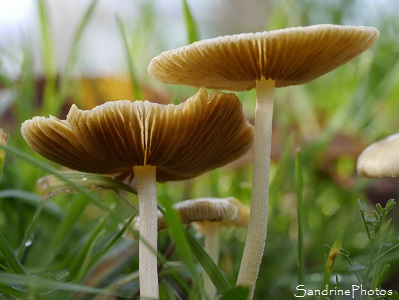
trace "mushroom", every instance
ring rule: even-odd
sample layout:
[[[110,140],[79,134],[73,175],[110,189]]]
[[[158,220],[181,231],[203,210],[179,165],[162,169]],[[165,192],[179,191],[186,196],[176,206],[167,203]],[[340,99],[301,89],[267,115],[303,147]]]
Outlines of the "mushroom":
[[[249,207],[243,204],[233,196],[228,198],[203,198],[187,200],[176,203],[173,207],[178,213],[183,224],[189,224],[193,223],[196,227],[198,231],[202,233],[204,237],[204,246],[205,250],[214,262],[218,265],[219,257],[219,233],[221,227],[238,226],[247,228],[249,216]],[[216,289],[209,277],[205,275],[204,282],[204,290],[206,299],[215,299],[216,295]],[[158,229],[160,230],[167,227],[166,221],[161,211],[158,211]],[[140,217],[135,217],[131,224],[134,229],[140,230]],[[127,232],[125,236],[131,239],[132,235]]]
[[[85,112],[72,105],[65,121],[52,116],[50,118],[36,117],[23,123],[21,129],[22,135],[30,146],[41,155],[57,163],[79,171],[101,174],[111,174],[121,180],[134,177],[137,184],[137,192],[139,200],[139,212],[142,223],[140,230],[139,259],[140,292],[142,297],[158,298],[157,258],[155,252],[157,248],[157,216],[156,181],[184,180],[197,176],[207,171],[221,166],[241,156],[252,146],[253,128],[245,119],[240,102],[234,94],[215,92],[209,95],[205,89],[200,89],[198,93],[179,105],[165,105],[142,101],[133,102],[126,100],[108,102]]]
[[[388,136],[370,145],[362,151],[357,160],[357,173],[362,176],[369,178],[388,177],[399,177],[399,133]]]
[[[266,32],[240,34],[199,41],[187,46],[163,52],[151,61],[148,70],[151,75],[162,82],[172,84],[182,84],[199,87],[237,91],[256,89],[255,127],[251,211],[246,242],[239,274],[237,284],[250,287],[250,299],[252,297],[265,245],[267,224],[269,178],[274,88],[305,83],[331,71],[365,51],[378,39],[379,31],[373,27],[332,25],[324,24],[305,27],[297,27]]]

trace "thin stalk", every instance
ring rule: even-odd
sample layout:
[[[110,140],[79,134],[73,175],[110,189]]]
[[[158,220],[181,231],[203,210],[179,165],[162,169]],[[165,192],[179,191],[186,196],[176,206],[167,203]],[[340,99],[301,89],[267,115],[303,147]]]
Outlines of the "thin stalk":
[[[219,237],[220,225],[216,222],[207,222],[205,225],[204,248],[207,253],[216,265],[218,265],[219,259],[219,248],[220,250]],[[205,274],[204,281],[204,289],[205,299],[215,299],[216,295],[216,288],[209,276],[210,275]]]
[[[159,291],[157,265],[157,257],[156,253],[157,249],[157,208],[156,185],[156,167],[152,166],[137,166],[133,168],[137,185],[137,193],[139,201],[140,232],[139,249],[139,273],[140,291],[141,299],[159,299]]]
[[[270,165],[271,142],[272,132],[272,122],[274,99],[274,93],[275,81],[266,79],[262,77],[256,84],[256,91],[257,95],[255,115],[254,150],[253,166],[252,181],[251,212],[249,220],[247,236],[240,268],[238,276],[237,285],[242,285],[248,287],[250,291],[247,299],[252,299],[260,266],[262,259],[265,246],[267,229],[268,215],[268,201],[269,187]]]

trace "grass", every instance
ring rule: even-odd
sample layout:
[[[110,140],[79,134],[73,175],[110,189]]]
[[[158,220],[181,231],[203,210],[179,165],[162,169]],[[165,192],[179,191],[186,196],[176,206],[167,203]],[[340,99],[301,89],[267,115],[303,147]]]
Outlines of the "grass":
[[[381,137],[398,131],[398,63],[394,53],[395,39],[388,30],[396,21],[387,17],[375,21],[382,34],[375,47],[350,63],[309,84],[278,90],[274,121],[268,241],[255,292],[255,299],[293,299],[298,285],[303,284],[309,289],[323,289],[327,283],[329,290],[350,288],[362,284],[364,289],[394,290],[386,299],[399,299],[397,285],[399,258],[397,210],[395,203],[382,193],[372,200],[365,191],[378,190],[379,183],[357,177],[353,172],[358,152],[368,144]],[[91,2],[76,29],[65,69],[58,72],[55,65],[57,55],[46,1],[37,2],[40,19],[39,27],[44,81],[43,93],[39,92],[38,78],[32,67],[35,59],[28,44],[24,46],[18,81],[9,77],[0,62],[0,87],[12,92],[13,98],[9,109],[0,111],[1,126],[8,132],[8,145],[1,145],[0,153],[6,153],[0,184],[0,298],[5,299],[104,299],[111,297],[119,299],[133,299],[138,297],[138,241],[124,239],[122,235],[130,220],[137,212],[137,200],[134,192],[117,182],[92,175],[82,184],[80,175],[62,172],[61,168],[35,154],[26,144],[19,133],[20,123],[34,115],[59,115],[75,97],[76,83],[71,70],[79,70],[78,61],[82,40],[89,38],[85,32],[98,5],[97,1]],[[246,233],[245,229],[224,229],[221,234],[221,254],[219,266],[214,265],[202,248],[202,237],[192,228],[184,228],[171,209],[173,202],[200,197],[225,197],[234,196],[247,204],[250,198],[251,166],[248,158],[243,158],[227,167],[212,171],[191,181],[159,184],[157,188],[160,205],[164,208],[170,228],[159,233],[159,268],[161,296],[165,299],[200,299],[202,294],[202,269],[210,276],[224,299],[244,299],[247,290],[235,287]],[[163,43],[151,40],[149,33],[155,28],[151,4],[145,7],[145,30],[136,36],[130,35],[129,27],[119,17],[115,21],[119,29],[126,63],[134,94],[145,97],[144,86],[159,85],[144,75],[139,66],[151,59],[145,47]],[[308,0],[303,7],[289,6],[292,1],[282,1],[276,7],[266,29],[312,24],[318,10],[329,11],[327,6]],[[187,43],[199,39],[200,23],[189,1],[181,1],[181,26],[187,30]],[[161,92],[174,101],[187,98],[195,90],[183,87],[163,86]],[[340,7],[330,11],[326,19],[344,24],[344,13],[352,10],[343,0]],[[251,121],[253,91],[238,93],[245,111]],[[42,191],[36,184],[37,179],[47,176],[50,187]],[[364,295],[360,299],[379,299],[374,296]],[[138,44],[137,36],[143,37],[143,44]],[[13,57],[5,49],[2,56]],[[315,299],[328,299],[322,296],[309,296]],[[344,299],[338,295],[332,295],[331,299]],[[93,189],[91,185],[102,186],[101,190]]]

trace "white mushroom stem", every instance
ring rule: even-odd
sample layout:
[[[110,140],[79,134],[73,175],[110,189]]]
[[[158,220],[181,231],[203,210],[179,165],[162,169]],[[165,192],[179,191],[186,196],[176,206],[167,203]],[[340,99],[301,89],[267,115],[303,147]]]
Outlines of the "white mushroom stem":
[[[204,233],[204,244],[205,250],[210,257],[216,265],[218,265],[219,259],[219,250],[220,246],[219,242],[220,222],[205,222],[203,231]],[[204,293],[206,297],[203,299],[207,299],[211,300],[216,298],[216,288],[210,278],[206,273],[204,279]]]
[[[257,95],[255,115],[254,150],[252,182],[252,191],[249,222],[246,241],[238,277],[237,284],[249,287],[250,291],[248,299],[252,299],[260,266],[262,259],[265,246],[268,216],[268,203],[271,147],[272,127],[272,122],[274,99],[274,94],[275,80],[266,80],[263,76],[256,84],[256,91]]]
[[[156,167],[152,166],[137,166],[133,168],[137,186],[137,193],[139,200],[140,231],[139,250],[139,271],[140,293],[142,299],[159,299],[158,275],[157,268],[157,258],[156,254],[157,248],[157,208],[156,185]]]

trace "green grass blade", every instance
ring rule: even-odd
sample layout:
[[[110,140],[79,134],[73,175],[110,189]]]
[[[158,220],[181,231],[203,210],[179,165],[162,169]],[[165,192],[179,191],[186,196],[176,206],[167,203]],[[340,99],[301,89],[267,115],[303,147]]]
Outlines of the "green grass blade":
[[[0,145],[0,149],[3,149],[15,156],[26,161],[35,166],[49,173],[54,175],[60,179],[64,181],[96,204],[97,206],[110,213],[110,216],[114,218],[118,221],[122,221],[120,216],[114,212],[110,210],[108,206],[104,204],[102,200],[94,193],[89,192],[86,188],[84,188],[53,168],[30,155],[27,154],[11,146],[7,146],[7,147]]]
[[[106,290],[111,291],[115,291],[120,289],[124,286],[132,282],[137,281],[138,281],[139,277],[138,270],[137,270],[133,272],[132,272],[127,275],[117,279],[105,288]],[[129,299],[135,299],[135,297],[130,295]],[[103,300],[103,298],[96,298],[93,300]],[[139,287],[137,285],[137,294],[140,292],[138,291]]]
[[[0,231],[0,251],[3,255],[5,259],[8,263],[12,270],[16,273],[23,274],[28,274],[25,270],[17,257],[11,247],[8,243]]]
[[[44,206],[44,202],[42,201],[40,202],[39,202],[37,206],[34,214],[26,230],[25,229],[24,235],[19,247],[18,246],[17,255],[18,257],[22,257],[26,247],[28,241],[32,235],[34,228],[35,225],[38,220]]]
[[[135,285],[138,281],[138,271],[133,271],[130,273],[121,275],[116,278],[111,275],[117,274],[118,270],[126,267],[126,264],[131,262],[131,260],[138,256],[138,249],[137,244],[129,244],[125,244],[123,248],[118,248],[118,250],[111,253],[105,257],[95,265],[85,277],[83,283],[84,281],[85,286],[94,286],[92,287],[102,286],[109,291],[115,291],[123,289],[127,287]],[[88,299],[88,296],[83,293],[79,293],[72,296],[73,300]],[[100,297],[99,297],[94,300],[105,299]],[[103,285],[108,283],[112,283],[110,285],[106,286]],[[131,293],[130,299],[134,298],[132,297],[133,292],[129,292]]]
[[[219,298],[217,299],[222,300],[238,300],[247,299],[247,298],[249,294],[249,289],[245,287],[239,286],[232,289],[227,292],[222,296]]]
[[[71,44],[71,48],[69,51],[66,63],[65,68],[60,79],[60,88],[58,93],[57,102],[58,107],[57,108],[57,113],[63,103],[66,96],[67,96],[68,82],[70,78],[73,68],[77,59],[78,51],[81,40],[84,32],[95,10],[98,0],[93,0],[90,4],[85,13],[83,17],[74,34]]]
[[[13,274],[2,272],[0,272],[0,282],[3,283],[5,282],[9,284],[16,285],[26,286],[27,288],[32,287],[36,289],[40,288],[51,290],[60,290],[74,292],[82,292],[94,294],[108,295],[118,297],[122,299],[128,298],[128,296],[120,293],[110,291],[103,289],[88,287],[72,283],[67,283],[54,281],[47,279],[41,278],[37,276],[29,276],[17,274]],[[52,299],[58,299],[57,297]]]
[[[187,2],[187,0],[183,0],[183,9],[185,20],[185,22],[187,33],[189,43],[192,43],[199,40],[199,36],[197,26],[194,19],[190,8]]]
[[[378,286],[380,280],[383,273],[382,271],[382,267],[386,267],[387,266],[382,266],[382,264],[381,260],[378,260],[374,265],[374,260],[370,259],[372,265],[374,269],[372,279],[371,285],[371,289],[375,290]],[[380,256],[382,250],[381,246],[384,242],[387,236],[389,227],[390,227],[391,219],[384,223],[382,224],[379,237],[379,243],[378,256]]]
[[[86,252],[81,263],[78,273],[74,276],[73,277],[77,282],[81,282],[81,281],[89,272],[92,265],[91,263],[92,261],[91,257],[95,255],[94,254],[95,248],[105,231],[103,229],[98,232],[96,232],[96,234],[93,239],[90,239],[90,243],[87,244],[87,247],[85,247]]]
[[[183,226],[180,218],[177,212],[173,208],[172,204],[166,199],[160,196],[159,200],[165,209],[164,211],[165,219],[171,235],[176,245],[177,250],[184,264],[185,264],[189,271],[195,278],[199,276],[197,271],[195,265],[190,247],[186,237],[185,230]]]
[[[141,89],[139,84],[137,78],[134,68],[133,60],[130,49],[126,34],[126,32],[123,24],[119,17],[116,18],[120,33],[121,34],[125,50],[125,52],[127,60],[129,73],[134,97],[137,99],[143,99],[143,97]]]
[[[13,199],[17,199],[32,207],[37,207],[40,203],[42,201],[40,197],[36,194],[19,190],[7,189],[0,191],[0,199],[4,199],[8,198]],[[62,219],[64,214],[62,210],[55,203],[51,202],[45,202],[42,213],[53,218],[58,221]]]
[[[196,295],[193,291],[193,288],[187,280],[179,274],[178,273],[171,270],[168,275],[173,280],[173,284],[177,286],[180,289],[186,294],[191,296],[194,295],[194,297],[190,297],[196,299],[200,297],[196,296],[199,294],[197,293]],[[177,298],[180,299],[182,298]]]
[[[47,114],[57,114],[54,110],[57,72],[56,59],[53,41],[52,39],[50,30],[51,26],[49,19],[49,15],[47,6],[45,0],[38,0],[39,19],[40,23],[41,43],[41,53],[42,61],[46,82],[44,89],[43,98],[43,109],[42,113]]]
[[[324,276],[323,283],[321,289],[325,289],[329,282],[330,276],[331,276],[333,267],[335,260],[340,253],[341,248],[343,239],[344,231],[341,231],[341,232],[338,237],[335,241],[329,252],[325,266]]]
[[[367,235],[370,242],[374,239],[373,238],[370,231],[369,226],[367,224],[365,216],[365,212],[367,208],[366,204],[362,201],[361,202],[359,198],[358,200],[358,203],[360,207],[360,211],[363,223],[366,230]]]
[[[92,230],[89,235],[87,239],[82,246],[77,255],[71,264],[68,275],[65,281],[76,280],[77,274],[81,274],[78,279],[81,279],[83,274],[87,271],[85,267],[87,266],[85,262],[93,246],[98,239],[102,232],[105,224],[106,218],[101,218],[96,225]]]
[[[378,277],[375,282],[376,282],[375,285],[376,288],[381,286],[383,283],[383,281],[389,270],[390,270],[391,266],[390,264],[385,264],[381,269],[380,273],[379,273]]]
[[[305,285],[305,270],[304,237],[304,222],[305,218],[304,213],[304,209],[302,196],[303,184],[303,179],[301,157],[301,153],[299,149],[296,152],[295,168],[296,180],[297,207],[298,229],[298,285]]]
[[[123,233],[130,224],[134,216],[132,216],[116,234],[102,245],[100,249],[98,249],[96,253],[93,248],[97,246],[97,243],[101,237],[101,234],[98,234],[89,245],[87,253],[84,258],[81,269],[77,275],[75,280],[81,281],[85,277],[84,284],[93,286],[101,283],[105,278],[107,276],[117,268],[121,267],[121,265],[126,263],[126,262],[131,256],[128,251],[125,250],[119,253],[118,258],[112,260],[112,265],[105,260],[105,262],[97,264],[100,260],[111,248],[115,243],[119,240]],[[80,296],[75,295],[74,299],[80,299]]]
[[[43,265],[46,266],[50,264],[58,253],[63,247],[68,240],[69,235],[73,232],[73,228],[81,216],[86,206],[87,206],[88,200],[83,197],[77,201],[72,201],[68,210],[65,215],[65,217],[60,224],[49,245],[47,255],[44,256]]]
[[[131,222],[136,215],[135,213],[133,216],[126,221],[122,227],[113,238],[108,241],[100,250],[100,251],[95,254],[92,259],[91,264],[92,265],[93,265],[98,261],[99,261],[102,256],[110,250],[113,245],[120,239],[123,234],[127,229],[130,226]]]
[[[396,244],[380,254],[378,256],[373,262],[373,264],[377,263],[379,261],[386,255],[390,252],[398,248],[399,248],[399,243]]]
[[[38,88],[37,83],[37,76],[34,70],[34,64],[33,54],[30,46],[25,43],[23,46],[23,59],[21,63],[21,71],[20,84],[16,85],[14,80],[9,88],[15,93],[15,108],[11,111],[15,118],[15,124],[20,124],[27,119],[31,118],[33,113],[37,111],[37,100],[36,102]],[[15,135],[14,138],[17,143],[23,139],[19,135]]]
[[[340,284],[339,279],[337,274],[335,274],[335,281],[336,287],[339,291],[340,287]],[[341,298],[340,299],[339,295],[337,295],[337,299],[335,300],[340,300]]]
[[[24,299],[28,297],[28,295],[27,291],[21,289],[17,289],[17,288],[7,284],[2,281],[0,277],[0,289],[1,293],[0,295],[0,299]],[[9,296],[13,296],[17,298],[8,298],[4,297],[4,295]]]
[[[187,234],[187,237],[191,250],[194,254],[209,277],[219,292],[223,294],[229,291],[231,287],[229,283],[217,266],[209,256],[200,244],[189,234]]]

